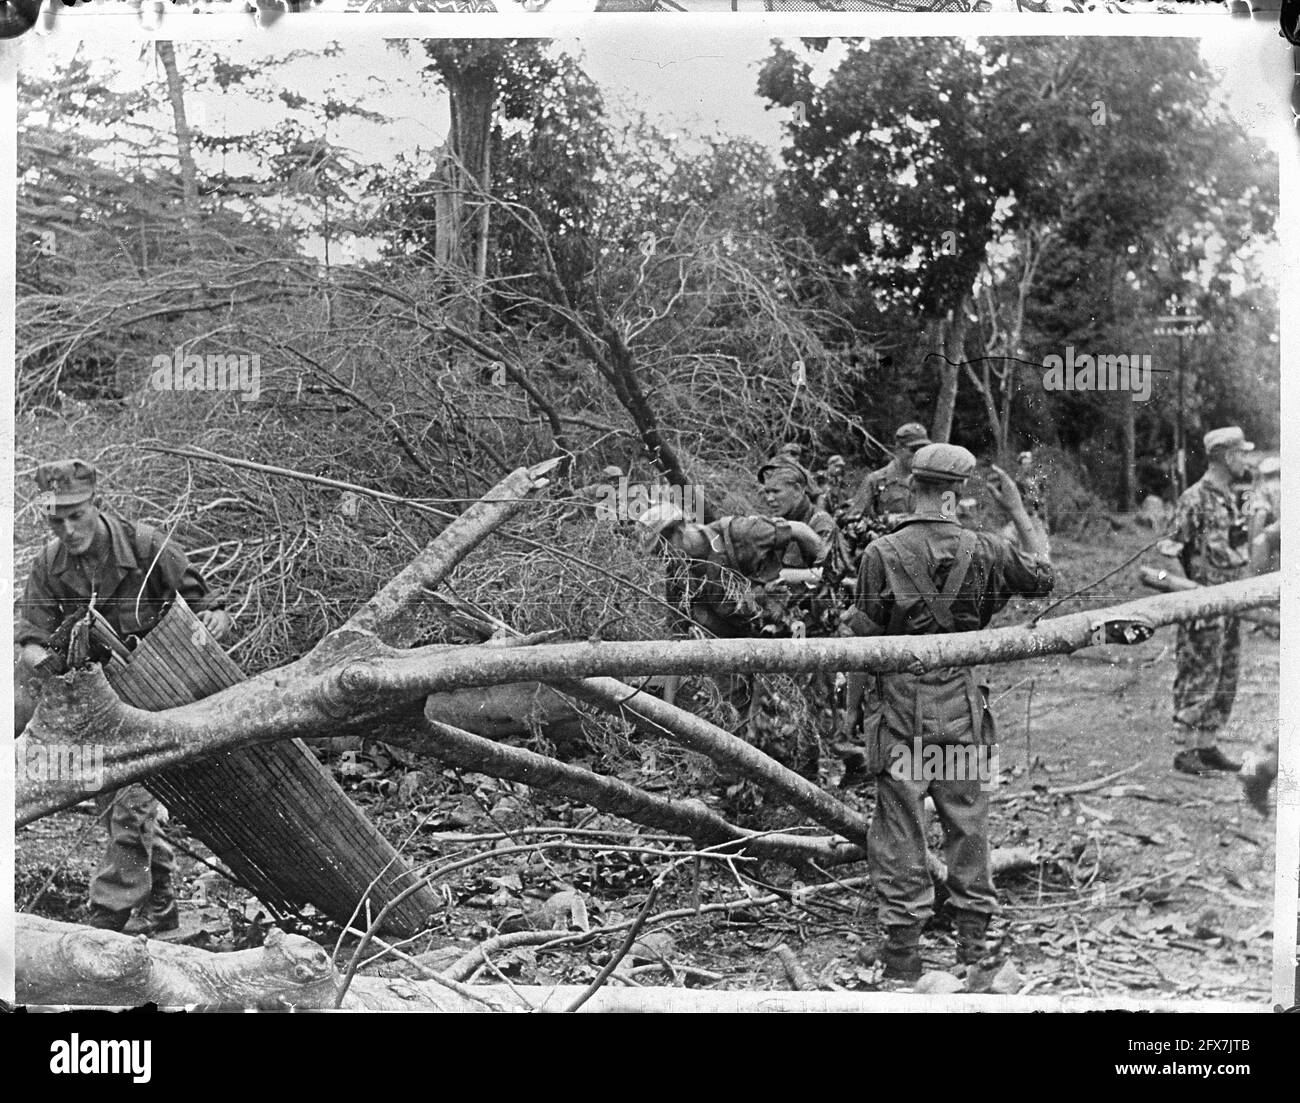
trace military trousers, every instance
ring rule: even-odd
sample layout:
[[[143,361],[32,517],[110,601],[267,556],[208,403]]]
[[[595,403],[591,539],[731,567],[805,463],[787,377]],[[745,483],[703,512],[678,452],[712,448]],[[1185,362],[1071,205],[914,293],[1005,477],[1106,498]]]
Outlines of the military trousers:
[[[174,869],[174,854],[158,821],[158,800],[142,785],[133,784],[96,799],[101,810],[109,809],[109,839],[103,859],[90,884],[89,903],[115,911],[130,910],[145,902],[155,885],[161,886],[169,882]]]
[[[1194,745],[1207,747],[1214,745],[1216,733],[1227,724],[1236,698],[1240,655],[1240,619],[1235,617],[1212,617],[1178,624],[1176,672],[1173,688],[1175,722],[1194,731]]]
[[[933,800],[944,834],[941,854],[948,869],[947,885],[954,908],[990,915],[997,911],[997,899],[992,877],[988,822],[989,797],[981,780],[918,780],[905,772],[887,769],[876,775],[876,804],[868,835],[869,873],[879,901],[880,925],[885,928],[928,921],[934,910],[934,887],[927,865],[927,835],[924,802],[927,795]]]

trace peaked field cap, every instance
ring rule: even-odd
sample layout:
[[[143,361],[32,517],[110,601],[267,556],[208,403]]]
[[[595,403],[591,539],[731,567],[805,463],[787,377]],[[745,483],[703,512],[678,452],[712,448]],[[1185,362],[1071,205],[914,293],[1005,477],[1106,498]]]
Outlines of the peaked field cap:
[[[644,511],[637,519],[637,524],[650,533],[657,535],[676,524],[684,523],[686,519],[684,512],[678,507],[669,503],[657,503]]]
[[[910,422],[899,427],[895,433],[895,444],[916,449],[931,444],[926,428],[918,422]]]
[[[1266,476],[1280,475],[1281,471],[1281,463],[1280,456],[1268,456],[1261,459],[1257,465],[1256,470],[1260,476]]]
[[[1245,439],[1244,431],[1236,426],[1211,429],[1203,437],[1205,450],[1209,452],[1218,449],[1238,449],[1244,451],[1250,451],[1254,450],[1255,445]]]
[[[970,451],[961,446],[941,443],[925,445],[916,453],[912,468],[913,475],[926,480],[960,482],[969,477],[976,467],[976,459]]]
[[[97,472],[94,466],[80,459],[73,458],[42,464],[36,469],[35,480],[39,489],[42,493],[43,503],[48,509],[80,504],[93,498],[96,489]]]
[[[758,479],[761,483],[767,474],[772,471],[783,470],[790,471],[805,488],[811,488],[813,484],[812,476],[804,466],[788,454],[783,453],[771,458],[759,467],[757,474]]]

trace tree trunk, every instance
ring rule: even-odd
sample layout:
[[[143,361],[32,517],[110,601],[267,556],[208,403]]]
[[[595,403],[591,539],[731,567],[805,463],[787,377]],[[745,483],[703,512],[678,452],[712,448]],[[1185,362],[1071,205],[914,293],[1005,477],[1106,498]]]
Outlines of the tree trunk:
[[[196,252],[197,234],[200,218],[196,168],[192,151],[192,137],[185,110],[183,84],[177,63],[173,42],[161,40],[156,43],[156,51],[165,71],[168,96],[172,110],[177,142],[179,169],[182,186],[182,223],[191,255]]]
[[[1132,513],[1136,508],[1136,448],[1135,403],[1127,392],[1121,391],[1116,395],[1122,407],[1121,413],[1122,435],[1121,494],[1121,509],[1127,513]]]
[[[534,647],[432,646],[403,651],[387,647],[371,634],[344,629],[330,634],[307,656],[285,667],[263,673],[195,703],[160,712],[135,710],[116,697],[98,665],[48,680],[26,734],[30,746],[76,743],[103,746],[104,784],[112,788],[215,751],[285,738],[373,733],[377,722],[444,689],[527,681],[562,682],[602,675],[640,676],[732,672],[921,671],[1065,653],[1103,641],[1098,625],[1140,622],[1158,626],[1278,604],[1281,589],[1277,573],[1184,593],[1160,594],[1115,607],[1072,614],[1036,624],[936,636],[770,640],[757,639],[548,644]],[[40,778],[23,769],[18,790],[19,823],[26,823],[95,794],[88,781]]]
[[[1139,572],[1142,583],[1149,588],[1168,593],[1182,593],[1201,589],[1201,585],[1181,576],[1171,575],[1164,570],[1143,566]],[[1241,619],[1269,627],[1280,628],[1280,618],[1278,613],[1269,608],[1247,610],[1239,614]]]
[[[438,245],[439,256],[468,277],[470,296],[467,308],[459,313],[463,323],[473,330],[478,330],[481,319],[483,284],[485,280],[489,221],[487,197],[490,193],[490,141],[497,96],[495,71],[476,67],[443,75],[449,92],[451,121],[450,142],[452,156],[447,165],[453,198],[449,207],[452,235],[445,247]]]
[[[939,362],[940,384],[930,437],[935,443],[946,443],[950,439],[961,370],[965,357],[965,341],[968,324],[967,313],[969,306],[969,296],[964,296],[954,311],[939,325],[939,343],[943,358]]]
[[[332,1008],[342,981],[322,949],[307,939],[273,930],[260,949],[223,954],[28,916],[17,916],[16,995],[17,1003],[35,1006],[140,1006],[150,1002],[162,1007],[197,1005],[230,1008]],[[933,996],[902,993],[801,992],[754,990],[698,990],[662,987],[620,988],[611,983],[595,992],[580,1009],[585,1013],[638,1012],[856,1012],[883,1009],[882,999],[891,1011],[933,1011]],[[589,992],[584,986],[465,985],[423,969],[425,979],[411,980],[355,975],[342,1002],[343,1009],[441,1013],[565,1010]],[[1087,997],[1035,997],[1026,1004],[1038,1012],[1095,1010],[1096,1001]],[[1112,1009],[1175,1011],[1187,1009],[1176,1001],[1144,1000],[1107,1000]],[[950,1011],[988,1011],[988,995],[959,993],[945,997]],[[1197,1004],[1200,1010],[1235,1012],[1258,1010],[1255,1005],[1220,1001]],[[742,904],[749,909],[781,899],[773,895]]]

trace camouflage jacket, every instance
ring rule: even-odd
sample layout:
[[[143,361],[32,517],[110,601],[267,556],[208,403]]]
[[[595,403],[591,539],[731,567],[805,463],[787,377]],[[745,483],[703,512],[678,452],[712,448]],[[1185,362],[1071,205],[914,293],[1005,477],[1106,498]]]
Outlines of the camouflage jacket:
[[[885,528],[892,527],[891,514],[900,516],[907,513],[910,507],[910,492],[908,486],[909,473],[894,459],[884,467],[871,472],[866,476],[848,508],[847,515],[853,517],[859,516],[870,521],[878,521]]]
[[[15,610],[15,643],[20,646],[28,643],[45,644],[66,616],[87,609],[93,594],[96,607],[120,637],[142,636],[155,627],[169,603],[178,592],[194,611],[221,607],[221,602],[182,550],[156,528],[103,513],[109,536],[107,551],[91,566],[81,557],[70,555],[60,540],[51,541],[37,557]]]
[[[1220,489],[1205,476],[1180,495],[1176,508],[1173,538],[1182,544],[1180,556],[1184,572],[1189,579],[1206,586],[1243,578],[1249,559],[1247,523],[1233,492]]]

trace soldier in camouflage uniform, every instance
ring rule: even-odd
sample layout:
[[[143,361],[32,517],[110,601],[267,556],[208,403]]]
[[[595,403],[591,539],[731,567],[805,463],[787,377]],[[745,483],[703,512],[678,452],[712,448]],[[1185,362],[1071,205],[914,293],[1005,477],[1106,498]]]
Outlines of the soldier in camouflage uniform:
[[[1204,476],[1181,495],[1176,508],[1172,550],[1179,555],[1186,577],[1204,586],[1239,580],[1245,575],[1249,562],[1247,521],[1239,509],[1232,483],[1246,471],[1246,454],[1254,448],[1237,426],[1211,430],[1203,437],[1209,465]],[[1240,619],[1234,616],[1220,616],[1179,623],[1177,643],[1177,670],[1173,687],[1175,723],[1189,734],[1192,745],[1175,754],[1174,766],[1177,771],[1199,775],[1215,771],[1236,771],[1241,765],[1227,757],[1217,746],[1217,734],[1228,721],[1236,696],[1240,646]]]
[[[672,636],[691,634],[719,638],[788,635],[788,588],[804,586],[819,573],[816,567],[788,566],[788,559],[815,564],[825,558],[825,544],[806,523],[759,516],[726,516],[706,525],[688,523],[678,507],[659,503],[637,518],[642,531],[654,537],[669,563],[668,602],[683,611],[668,625]],[[787,767],[814,781],[818,776],[819,748],[816,733],[808,725],[792,723],[788,707],[799,690],[788,676],[731,674],[716,679],[725,700],[738,714],[740,735]],[[677,679],[670,679],[666,700],[675,693]]]
[[[809,560],[795,542],[788,545],[784,566],[804,572],[797,579],[789,571],[780,586],[768,586],[764,593],[769,635],[826,636],[837,631],[841,615],[851,600],[851,586],[847,584],[851,568],[843,535],[831,514],[813,501],[814,483],[808,471],[785,455],[779,455],[758,468],[758,476],[767,508],[775,515],[790,521],[807,523],[823,541],[824,549],[817,560]],[[836,675],[832,673],[813,673],[784,676],[794,682],[812,716],[814,731],[808,738],[809,745],[831,744],[836,732]],[[780,727],[790,720],[773,720]]]

